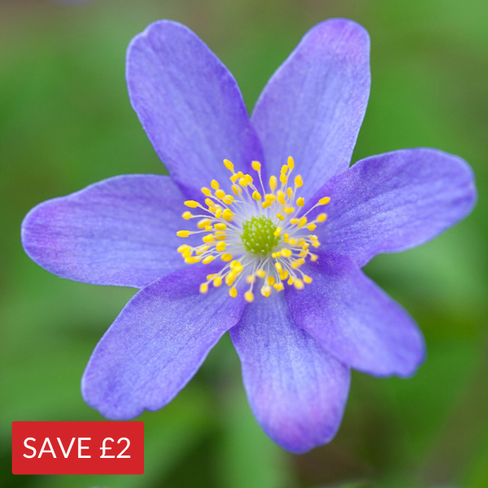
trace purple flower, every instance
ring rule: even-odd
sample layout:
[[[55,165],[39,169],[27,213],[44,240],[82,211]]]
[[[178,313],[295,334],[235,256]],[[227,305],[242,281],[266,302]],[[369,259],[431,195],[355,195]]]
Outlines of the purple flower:
[[[235,79],[203,42],[185,26],[169,21],[155,22],[130,43],[127,60],[127,79],[131,102],[153,146],[172,176],[127,175],[106,179],[74,194],[41,203],[26,216],[22,228],[23,248],[36,263],[58,276],[87,283],[140,288],[97,345],[82,379],[82,390],[85,401],[110,419],[128,419],[164,407],[186,385],[223,334],[228,331],[242,363],[244,383],[252,410],[264,431],[282,447],[297,454],[330,441],[338,430],[348,394],[351,368],[376,376],[411,376],[424,359],[424,338],[409,315],[361,272],[360,268],[378,253],[402,251],[424,243],[465,217],[472,210],[476,196],[472,171],[462,159],[431,148],[407,149],[368,158],[347,169],[366,108],[370,87],[368,32],[352,21],[335,18],[313,28],[268,82],[250,119]]]

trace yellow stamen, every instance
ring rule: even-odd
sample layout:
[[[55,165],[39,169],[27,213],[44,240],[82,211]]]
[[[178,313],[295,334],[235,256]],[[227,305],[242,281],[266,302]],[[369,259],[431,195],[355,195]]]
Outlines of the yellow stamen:
[[[189,200],[187,201],[185,201],[184,204],[185,205],[188,207],[193,208],[197,208],[199,205],[199,203],[195,201]]]
[[[248,303],[252,303],[254,300],[254,295],[251,291],[247,291],[244,295],[245,299]]]

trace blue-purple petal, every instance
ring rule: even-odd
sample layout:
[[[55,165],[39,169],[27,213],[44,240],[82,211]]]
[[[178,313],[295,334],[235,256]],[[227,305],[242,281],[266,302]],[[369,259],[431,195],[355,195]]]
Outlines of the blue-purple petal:
[[[320,250],[346,255],[362,267],[378,253],[403,251],[425,243],[467,216],[475,205],[476,191],[473,172],[467,163],[459,157],[433,149],[419,148],[401,150],[367,158],[358,162],[345,172],[330,180],[312,199],[310,206],[323,196],[328,196],[332,199],[325,209],[329,219],[315,231],[321,243]]]
[[[195,198],[202,186],[208,186],[212,179],[227,179],[230,174],[222,164],[224,158],[229,159],[236,165],[236,169],[248,172],[253,159],[262,161],[262,149],[252,126],[239,88],[233,76],[203,42],[187,27],[173,21],[159,21],[152,24],[141,34],[135,37],[129,47],[127,57],[127,82],[131,102],[154,148],[176,182],[188,196]]]
[[[225,332],[238,322],[245,305],[243,300],[230,298],[225,287],[218,289],[213,288],[205,295],[199,293],[199,284],[212,269],[200,265],[179,272],[153,283],[136,294],[122,311],[95,349],[85,371],[82,382],[82,391],[85,401],[107,418],[118,420],[134,418],[146,410],[154,411],[161,408],[171,401],[195,374],[211,349]]]
[[[333,19],[318,24],[307,33],[297,47],[269,81],[255,107],[252,120],[263,145],[268,173],[279,173],[281,166],[286,163],[288,156],[295,157],[297,172],[303,174],[305,194],[313,194],[330,178],[346,169],[349,165],[361,124],[365,113],[370,90],[369,37],[364,28],[352,21],[344,19]]]
[[[313,278],[313,282],[302,290],[296,290],[290,286],[285,290],[292,317],[296,324],[311,335],[337,359],[355,369],[377,376],[397,375],[403,377],[412,375],[425,358],[425,344],[421,333],[415,323],[405,310],[390,298],[361,271],[354,263],[344,256],[321,253],[316,263],[308,263],[300,268],[307,274]]]
[[[24,220],[22,226],[22,242],[25,250],[32,260],[50,272],[67,279],[94,284],[128,286],[139,288],[186,266],[175,249],[186,241],[175,235],[185,221],[180,217],[185,208],[183,204],[183,195],[169,177],[156,175],[124,175],[101,181],[73,194],[44,202],[31,210]]]
[[[229,332],[241,361],[244,384],[252,411],[266,434],[283,448],[295,453],[302,453],[330,441],[339,428],[347,398],[350,380],[349,369],[330,355],[309,335],[293,323],[283,294],[274,294],[267,299],[259,295],[251,305],[247,307],[239,324]]]

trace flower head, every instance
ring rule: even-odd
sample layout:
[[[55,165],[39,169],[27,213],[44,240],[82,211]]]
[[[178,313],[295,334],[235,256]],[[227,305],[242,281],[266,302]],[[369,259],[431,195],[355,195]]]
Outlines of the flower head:
[[[468,215],[476,199],[473,174],[464,160],[434,149],[407,149],[368,158],[348,167],[366,107],[370,88],[369,39],[365,29],[350,20],[333,19],[314,26],[270,80],[249,117],[236,81],[208,47],[186,27],[170,21],[155,22],[131,42],[127,58],[127,79],[131,102],[148,136],[171,175],[123,175],[100,182],[71,195],[42,203],[29,213],[22,224],[23,247],[31,258],[46,269],[65,278],[96,284],[140,287],[96,347],[81,382],[84,400],[110,419],[127,419],[164,406],[189,382],[219,338],[228,330],[241,361],[244,383],[252,410],[265,432],[286,450],[304,452],[331,439],[339,427],[349,389],[350,367],[377,376],[411,376],[424,358],[424,338],[409,315],[362,273],[361,268],[378,253],[401,251],[422,244]]]

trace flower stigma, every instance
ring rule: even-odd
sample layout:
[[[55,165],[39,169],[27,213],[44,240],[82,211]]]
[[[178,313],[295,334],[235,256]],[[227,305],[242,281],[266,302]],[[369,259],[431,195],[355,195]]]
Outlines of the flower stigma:
[[[231,192],[227,193],[216,180],[212,180],[210,188],[204,186],[201,190],[205,197],[205,205],[193,200],[184,201],[187,207],[204,211],[196,215],[187,210],[182,216],[184,220],[197,219],[198,231],[183,230],[176,232],[179,237],[185,238],[193,234],[203,233],[202,244],[195,247],[184,244],[178,247],[178,251],[188,264],[201,263],[208,264],[217,259],[223,260],[223,268],[217,273],[207,275],[207,281],[200,285],[200,293],[207,293],[211,284],[216,288],[225,283],[229,288],[229,296],[236,297],[240,288],[247,287],[243,297],[249,302],[254,301],[254,289],[258,288],[262,296],[269,297],[273,290],[280,293],[286,284],[300,290],[312,282],[312,278],[303,273],[300,268],[308,258],[314,263],[319,257],[310,250],[320,246],[317,236],[312,234],[318,225],[326,221],[327,215],[321,212],[312,222],[306,217],[314,208],[325,205],[330,201],[329,197],[322,198],[304,214],[300,213],[305,204],[305,199],[296,195],[304,183],[299,174],[292,179],[291,174],[295,166],[293,158],[289,157],[287,163],[282,166],[279,177],[270,176],[267,191],[262,178],[260,162],[252,161],[252,169],[257,172],[259,182],[255,183],[252,175],[235,172],[233,163],[225,158],[224,165],[231,172],[230,181]]]

